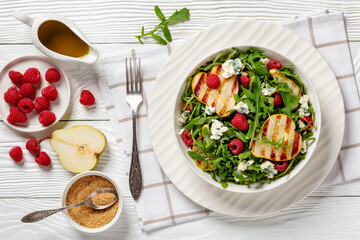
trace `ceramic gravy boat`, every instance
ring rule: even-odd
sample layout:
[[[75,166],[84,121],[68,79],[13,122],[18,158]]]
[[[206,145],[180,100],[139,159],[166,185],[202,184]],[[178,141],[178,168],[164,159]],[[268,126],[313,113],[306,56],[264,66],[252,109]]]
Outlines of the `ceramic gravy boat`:
[[[98,58],[98,52],[86,38],[80,30],[73,22],[66,18],[60,15],[52,13],[50,14],[43,14],[36,18],[32,18],[26,14],[17,10],[13,14],[15,18],[16,18],[31,27],[30,31],[31,39],[35,47],[36,47],[43,53],[49,57],[56,60],[63,61],[70,63],[80,63],[91,64],[95,63]],[[81,57],[73,57],[57,53],[57,52],[53,51],[48,48],[40,41],[38,31],[40,26],[47,21],[56,21],[61,23],[68,27],[71,31],[85,43],[89,46],[89,53]]]

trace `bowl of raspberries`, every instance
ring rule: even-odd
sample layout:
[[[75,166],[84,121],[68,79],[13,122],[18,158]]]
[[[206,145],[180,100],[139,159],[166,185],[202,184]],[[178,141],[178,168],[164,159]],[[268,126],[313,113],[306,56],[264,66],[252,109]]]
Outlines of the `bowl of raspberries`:
[[[23,132],[38,132],[46,129],[57,123],[62,117],[66,111],[70,101],[70,87],[68,79],[64,72],[52,62],[45,58],[34,56],[29,56],[16,59],[7,64],[0,73],[0,94],[2,97],[0,101],[0,116],[6,124],[16,130]]]

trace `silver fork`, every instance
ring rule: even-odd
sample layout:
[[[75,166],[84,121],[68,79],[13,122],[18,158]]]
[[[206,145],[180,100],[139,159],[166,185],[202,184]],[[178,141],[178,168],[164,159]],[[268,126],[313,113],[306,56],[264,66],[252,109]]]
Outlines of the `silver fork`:
[[[140,59],[129,59],[129,65],[126,57],[125,61],[126,73],[126,100],[131,109],[132,113],[133,133],[133,139],[131,164],[130,168],[129,179],[129,184],[130,190],[134,200],[138,199],[141,192],[142,184],[142,178],[137,146],[136,121],[138,107],[142,101],[142,82],[140,66]]]

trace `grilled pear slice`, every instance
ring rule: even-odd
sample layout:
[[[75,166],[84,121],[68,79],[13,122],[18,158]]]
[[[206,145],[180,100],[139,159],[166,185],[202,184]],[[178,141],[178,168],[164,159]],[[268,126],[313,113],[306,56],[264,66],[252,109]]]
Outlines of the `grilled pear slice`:
[[[288,78],[287,78],[283,75],[276,69],[270,69],[269,71],[272,76],[280,82],[285,82],[289,85],[288,86],[294,91],[290,94],[296,97],[301,97],[301,90],[299,86],[292,80]]]
[[[260,131],[256,134],[255,138],[259,140],[257,140],[252,142],[251,151],[255,157],[268,159],[274,161],[287,161],[292,159],[299,154],[302,146],[302,138],[301,134],[297,131],[295,131],[296,126],[293,120],[288,116],[284,114],[276,114],[270,116],[264,123]],[[272,142],[274,144],[265,143],[263,137]]]
[[[197,139],[197,141],[201,140],[203,137],[203,135],[204,131],[208,131],[206,132],[210,133],[209,125],[207,124],[202,126],[202,132]],[[192,151],[197,153],[198,155],[202,156],[204,155],[201,150],[200,147],[194,144],[192,148]],[[195,162],[197,166],[203,170],[204,169],[204,165],[205,161],[197,159],[194,159]],[[208,163],[205,169],[207,171],[213,171],[218,167],[214,166],[210,166],[210,163]]]
[[[192,84],[192,90],[194,94],[198,101],[206,105],[210,106],[215,107],[215,111],[219,116],[224,117],[228,116],[230,111],[234,109],[235,101],[233,95],[238,93],[239,89],[238,81],[236,75],[229,78],[223,78],[221,75],[221,65],[217,65],[211,69],[210,74],[216,74],[220,79],[220,85],[215,89],[209,88],[206,83],[207,73],[203,72],[199,72],[193,77]]]

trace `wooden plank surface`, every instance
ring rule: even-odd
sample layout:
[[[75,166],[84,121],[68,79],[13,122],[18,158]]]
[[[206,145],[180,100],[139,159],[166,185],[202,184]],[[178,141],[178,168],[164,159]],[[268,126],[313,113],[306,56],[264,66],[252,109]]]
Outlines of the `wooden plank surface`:
[[[60,206],[60,197],[65,184],[74,175],[63,169],[55,153],[51,152],[47,141],[43,146],[53,160],[52,168],[43,168],[34,163],[33,156],[24,151],[24,164],[17,165],[8,156],[9,149],[16,145],[24,146],[29,137],[39,137],[40,135],[23,135],[13,132],[0,120],[0,239],[165,239],[263,239],[265,235],[267,239],[360,239],[360,180],[336,186],[320,186],[307,198],[290,208],[268,216],[246,219],[218,215],[149,233],[144,233],[140,231],[136,214],[128,187],[127,176],[129,162],[117,147],[99,89],[96,82],[96,71],[80,68],[77,70],[67,71],[73,91],[69,110],[56,128],[64,128],[80,124],[89,124],[104,132],[108,139],[108,145],[98,165],[95,170],[103,171],[114,177],[120,186],[124,197],[124,210],[118,223],[111,229],[99,235],[87,235],[79,232],[69,226],[62,214],[56,215],[41,223],[24,225],[19,220],[22,216],[30,211]],[[78,0],[72,1],[40,1],[24,0],[20,1],[0,0],[0,67],[15,58],[26,55],[42,55],[30,44],[28,27],[11,17],[13,10],[22,10],[34,16],[48,12],[55,12],[71,18],[102,53],[119,49],[129,48],[129,44],[137,44],[134,36],[144,24],[148,29],[158,22],[152,8],[157,3],[167,16],[175,10],[184,7],[190,8],[191,21],[172,26],[173,39],[186,39],[198,32],[219,22],[241,19],[254,19],[275,22],[326,9],[341,11],[345,13],[354,65],[360,87],[360,5],[358,0],[280,1],[238,1],[234,0],[220,1],[210,0],[192,1],[188,0],[180,1],[163,0],[159,1],[138,0],[130,1],[97,0],[91,1]],[[84,107],[77,103],[81,89],[91,89],[96,98],[96,105],[92,107]],[[42,134],[51,134],[50,130]]]

